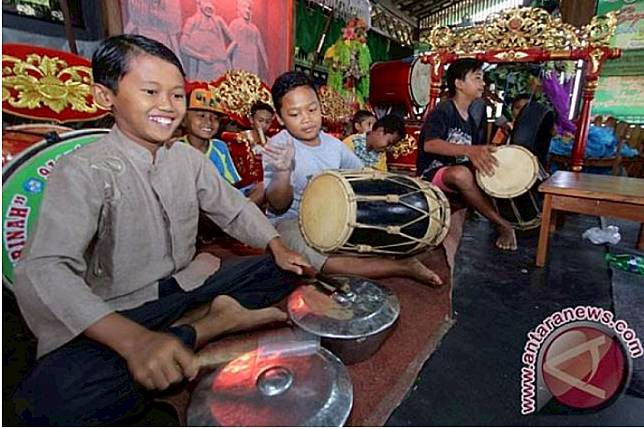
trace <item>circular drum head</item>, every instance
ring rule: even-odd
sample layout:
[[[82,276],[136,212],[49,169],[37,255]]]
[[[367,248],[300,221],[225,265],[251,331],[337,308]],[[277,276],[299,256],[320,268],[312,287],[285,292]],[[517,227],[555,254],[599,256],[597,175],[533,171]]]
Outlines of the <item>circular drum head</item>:
[[[3,209],[2,262],[3,286],[12,291],[14,278],[14,268],[38,218],[44,193],[47,183],[47,179],[59,157],[75,150],[80,147],[93,142],[110,131],[106,129],[85,129],[60,134],[60,142],[43,141],[27,148],[3,167],[2,203]]]
[[[187,412],[187,426],[269,427],[284,426],[342,426],[346,421],[352,408],[353,390],[347,369],[338,358],[324,348],[320,348],[316,353],[305,355],[292,355],[275,353],[264,356],[257,350],[243,355],[202,379],[192,395]]]
[[[353,190],[341,175],[332,171],[328,171],[313,177],[307,185],[303,193],[300,205],[299,221],[300,229],[305,240],[311,247],[322,252],[330,252],[341,246],[349,237],[352,231],[350,224],[351,219],[355,219],[355,202]]]
[[[412,65],[412,68],[410,76],[410,91],[412,99],[419,107],[425,107],[429,102],[429,92],[430,84],[429,79],[431,71],[430,65],[422,62],[419,57]]]
[[[537,158],[527,149],[519,146],[511,145],[499,147],[494,154],[495,158],[499,161],[493,176],[487,176],[478,171],[476,173],[476,180],[480,187],[488,194],[494,197],[501,198],[513,198],[524,193],[533,186],[538,177],[539,170]]]

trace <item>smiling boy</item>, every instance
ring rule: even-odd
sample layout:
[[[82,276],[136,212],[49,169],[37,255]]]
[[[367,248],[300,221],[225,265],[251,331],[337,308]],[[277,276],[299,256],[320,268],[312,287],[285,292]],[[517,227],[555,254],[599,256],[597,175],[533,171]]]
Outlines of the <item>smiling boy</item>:
[[[256,206],[223,180],[207,157],[187,144],[166,144],[185,115],[186,107],[183,70],[177,57],[166,46],[142,36],[122,35],[106,39],[93,55],[94,99],[113,112],[116,125],[107,136],[60,159],[49,179],[37,227],[16,270],[15,292],[23,316],[38,340],[38,360],[34,369],[22,382],[14,396],[16,412],[23,425],[87,425],[110,424],[142,410],[155,393],[182,380],[196,377],[198,369],[194,350],[219,335],[286,318],[286,314],[275,308],[264,308],[286,296],[295,285],[305,259],[284,246],[277,233]],[[218,259],[208,254],[194,255],[199,209],[231,236],[255,247],[268,249],[271,255],[248,258],[219,265]]]

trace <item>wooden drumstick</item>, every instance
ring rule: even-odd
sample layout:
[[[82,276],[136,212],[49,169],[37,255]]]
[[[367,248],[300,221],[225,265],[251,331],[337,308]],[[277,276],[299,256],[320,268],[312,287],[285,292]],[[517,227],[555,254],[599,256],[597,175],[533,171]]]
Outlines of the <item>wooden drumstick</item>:
[[[316,279],[320,285],[321,285],[326,289],[332,292],[339,291],[343,293],[350,293],[350,288],[349,283],[345,281],[341,281],[329,276],[323,274],[310,267],[304,268],[303,266],[303,274],[308,277]]]
[[[245,354],[257,349],[258,345],[258,340],[253,338],[237,343],[231,344],[228,346],[219,348],[203,350],[196,355],[198,368],[200,369],[207,369],[214,368],[231,361]]]
[[[261,127],[258,127],[256,130],[258,134],[261,147],[266,145],[266,137]]]

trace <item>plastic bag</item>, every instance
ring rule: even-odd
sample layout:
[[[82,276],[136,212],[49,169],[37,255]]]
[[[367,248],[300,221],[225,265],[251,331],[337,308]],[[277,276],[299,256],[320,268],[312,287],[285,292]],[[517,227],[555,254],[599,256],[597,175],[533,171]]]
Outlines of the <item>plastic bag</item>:
[[[617,244],[621,240],[621,236],[619,232],[619,227],[612,225],[602,228],[594,227],[587,230],[582,234],[582,238],[590,240],[593,244],[602,244],[609,243],[613,245]]]

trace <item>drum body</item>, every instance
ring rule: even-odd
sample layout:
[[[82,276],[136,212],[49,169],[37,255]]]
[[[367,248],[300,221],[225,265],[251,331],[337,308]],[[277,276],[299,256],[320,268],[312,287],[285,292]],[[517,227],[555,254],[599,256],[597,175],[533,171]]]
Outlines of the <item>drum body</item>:
[[[23,124],[4,128],[2,135],[2,167],[20,154],[25,149],[48,138],[51,140],[58,140],[58,134],[73,130],[70,128],[58,125],[42,124]]]
[[[429,101],[430,75],[430,65],[422,63],[419,57],[409,57],[404,59],[384,62],[379,62],[372,65],[370,73],[370,88],[369,101],[372,106],[385,105],[403,105],[411,116],[415,116],[414,108],[418,109],[426,107]]]
[[[23,151],[3,168],[2,205],[3,209],[2,260],[3,285],[12,290],[14,278],[14,268],[30,235],[38,217],[48,177],[55,165],[58,158],[98,139],[110,131],[106,129],[89,129],[62,133],[59,141],[42,141]]]
[[[513,145],[506,145],[498,148],[494,155],[499,163],[493,176],[485,176],[477,171],[476,176],[477,183],[491,197],[498,212],[518,230],[527,230],[539,227],[541,222],[541,204],[537,190],[538,186],[545,178],[545,174],[536,156],[524,147]]]
[[[445,237],[449,226],[450,212],[448,200],[438,188],[427,182],[403,175],[370,171],[326,171],[313,177],[303,192],[299,218],[300,229],[306,242],[315,249],[323,253],[346,253],[368,255],[380,254],[385,255],[404,256],[419,253],[429,247],[438,245]]]
[[[555,115],[553,111],[538,102],[532,101],[526,105],[516,119],[511,136],[511,144],[522,146],[530,150],[537,158],[542,165],[546,164],[555,121]]]

